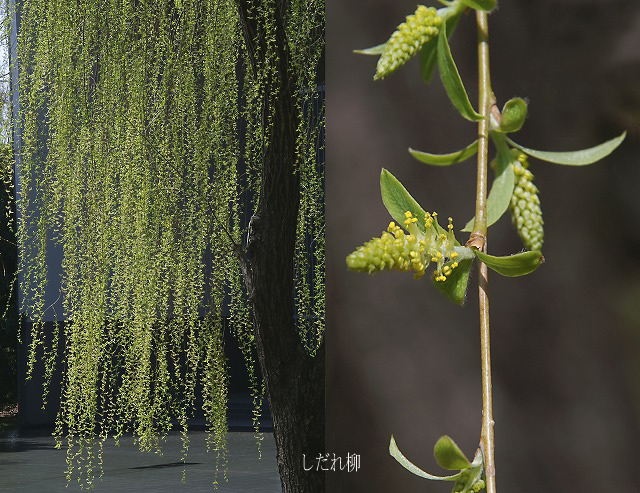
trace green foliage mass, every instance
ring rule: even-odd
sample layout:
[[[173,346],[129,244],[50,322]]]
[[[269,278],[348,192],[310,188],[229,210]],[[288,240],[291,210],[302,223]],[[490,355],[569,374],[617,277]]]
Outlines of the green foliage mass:
[[[261,56],[251,59],[244,44],[236,2],[229,0],[78,0],[25,0],[22,4],[18,57],[22,147],[20,171],[19,230],[27,314],[33,325],[29,367],[42,355],[47,361],[47,375],[52,375],[58,344],[64,346],[63,389],[56,430],[59,441],[67,437],[69,476],[81,462],[79,481],[90,483],[101,463],[100,442],[109,436],[133,432],[143,450],[155,450],[176,421],[182,426],[186,452],[186,430],[199,387],[202,391],[210,444],[222,465],[225,461],[227,380],[223,341],[223,320],[226,316],[244,354],[257,410],[264,391],[254,371],[252,320],[235,249],[246,241],[248,216],[252,214],[260,192],[262,158],[273,120],[273,100],[285,81],[275,73],[276,1],[256,2],[252,14],[268,35],[257,46]],[[312,105],[323,106],[314,87],[323,45],[324,1],[292,0],[282,18],[291,67],[286,79],[296,85],[298,120],[297,162],[291,172],[300,174],[302,191],[296,252],[296,296],[301,339],[312,354],[322,337],[324,301],[322,175],[316,163],[317,143],[324,121],[323,114],[310,118]],[[62,295],[66,323],[58,325],[51,344],[45,344],[44,327],[48,241],[52,237],[64,249]]]
[[[3,274],[0,278],[0,329],[0,383],[0,412],[15,405],[17,401],[17,329],[18,325],[17,314],[17,299],[15,286],[17,254],[13,213],[14,209],[13,158],[11,144],[1,144],[0,149],[0,210],[4,210],[4,220],[0,222],[0,259],[2,264]]]

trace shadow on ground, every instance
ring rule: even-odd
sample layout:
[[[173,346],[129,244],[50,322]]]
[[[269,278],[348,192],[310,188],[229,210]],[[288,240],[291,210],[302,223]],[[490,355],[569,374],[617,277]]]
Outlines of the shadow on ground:
[[[103,477],[95,481],[95,492],[134,491],[138,492],[213,491],[216,462],[214,454],[206,450],[206,433],[202,431],[193,431],[188,433],[189,447],[186,459],[182,461],[182,442],[180,433],[171,433],[162,446],[162,454],[140,452],[131,437],[122,438],[118,447],[112,439],[105,442],[103,457]],[[50,434],[43,431],[21,432],[14,422],[3,420],[0,424],[0,490],[14,493],[39,491],[54,492],[82,491],[80,485],[74,480],[67,485],[66,472],[67,447],[55,448],[55,441]],[[219,475],[220,483],[216,491],[234,493],[280,493],[281,489],[276,461],[275,442],[271,433],[263,433],[259,448],[254,433],[232,432],[228,434],[228,451],[227,482],[221,470]]]

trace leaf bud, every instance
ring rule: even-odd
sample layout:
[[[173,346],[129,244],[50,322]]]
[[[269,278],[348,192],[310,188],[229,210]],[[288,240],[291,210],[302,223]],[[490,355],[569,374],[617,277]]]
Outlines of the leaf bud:
[[[527,112],[527,102],[521,98],[513,98],[506,103],[503,107],[499,130],[506,133],[513,132],[520,130],[526,118]]]

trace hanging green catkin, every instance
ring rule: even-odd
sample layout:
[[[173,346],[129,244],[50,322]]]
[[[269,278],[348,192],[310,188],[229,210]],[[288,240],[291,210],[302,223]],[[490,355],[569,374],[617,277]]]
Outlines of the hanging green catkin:
[[[374,79],[381,79],[398,69],[420,50],[423,45],[438,34],[442,19],[438,16],[436,8],[420,5],[413,15],[407,16],[406,21],[398,26],[397,30],[393,33],[387,42],[384,50],[377,63],[377,69]]]
[[[510,205],[513,224],[516,226],[518,233],[526,248],[530,250],[541,250],[543,243],[544,237],[542,213],[540,206],[540,201],[538,195],[538,189],[533,183],[533,175],[528,168],[528,162],[527,157],[524,153],[513,151],[516,158],[511,164],[516,177],[516,181],[513,194]]]
[[[437,264],[434,274],[435,281],[446,281],[448,276],[460,265],[457,260],[458,254],[455,250],[455,240],[452,221],[449,217],[448,233],[440,232],[435,225],[437,214],[426,213],[425,221],[426,227],[426,233],[421,233],[416,224],[418,220],[410,211],[405,211],[405,225],[408,235],[392,221],[380,238],[374,238],[349,255],[346,260],[347,265],[350,270],[372,273],[388,269],[394,269],[402,271],[414,271],[414,277],[418,279],[424,276],[426,269],[432,261]]]

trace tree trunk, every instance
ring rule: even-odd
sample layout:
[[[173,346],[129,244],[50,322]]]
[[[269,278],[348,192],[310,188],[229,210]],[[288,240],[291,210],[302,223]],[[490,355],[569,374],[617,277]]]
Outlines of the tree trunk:
[[[287,87],[278,98],[273,135],[264,162],[260,199],[257,212],[252,218],[250,239],[244,262],[245,283],[251,300],[258,357],[266,387],[272,416],[278,457],[277,457],[284,493],[312,493],[324,491],[324,476],[315,470],[316,459],[324,450],[324,344],[314,357],[308,356],[301,343],[294,319],[294,305],[293,264],[297,215],[300,195],[298,174],[294,173],[296,132],[296,114]],[[303,453],[307,470],[313,465],[312,470],[307,472],[303,466]]]
[[[317,458],[324,450],[324,343],[313,357],[309,356],[302,345],[294,319],[294,296],[293,267],[297,217],[300,200],[299,174],[295,171],[298,116],[295,106],[296,86],[292,80],[287,64],[287,45],[281,20],[282,4],[277,2],[276,12],[277,80],[266,81],[265,94],[270,94],[272,86],[278,88],[277,95],[267,103],[274,111],[274,120],[264,157],[260,196],[257,210],[252,218],[248,245],[245,253],[241,255],[245,282],[252,308],[258,358],[265,382],[273,423],[279,470],[284,493],[324,493],[324,473],[317,470]],[[253,42],[260,41],[261,27],[248,14],[251,0],[237,0],[247,45],[251,55]],[[261,61],[254,59],[254,68]]]

